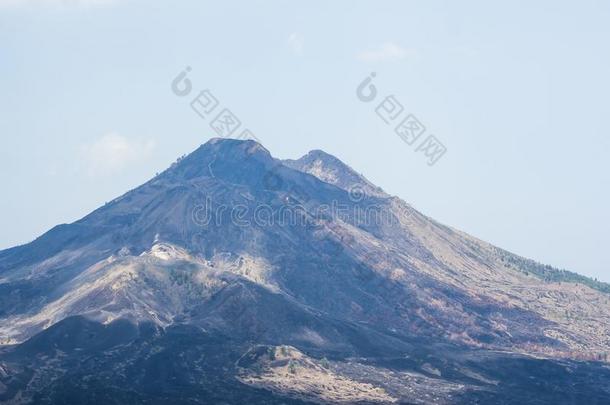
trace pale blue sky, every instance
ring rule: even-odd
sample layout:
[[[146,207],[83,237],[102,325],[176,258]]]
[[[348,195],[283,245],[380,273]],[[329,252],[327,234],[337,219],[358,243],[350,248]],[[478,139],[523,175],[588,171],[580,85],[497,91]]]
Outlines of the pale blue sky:
[[[186,65],[193,67],[190,76],[195,90],[209,88],[224,106],[230,108],[277,158],[295,158],[312,149],[322,149],[341,158],[391,194],[398,195],[428,215],[516,253],[610,282],[610,260],[607,255],[610,196],[610,111],[610,2],[601,1],[510,1],[500,2],[478,1],[284,1],[0,0],[0,134],[0,179],[3,189],[0,205],[0,249],[27,242],[59,223],[71,222],[144,181],[213,136],[208,123],[190,110],[187,98],[179,98],[170,91],[170,82]],[[381,96],[392,94],[449,149],[437,164],[431,167],[374,114],[374,106],[357,100],[355,87],[372,71],[377,73],[375,84]]]

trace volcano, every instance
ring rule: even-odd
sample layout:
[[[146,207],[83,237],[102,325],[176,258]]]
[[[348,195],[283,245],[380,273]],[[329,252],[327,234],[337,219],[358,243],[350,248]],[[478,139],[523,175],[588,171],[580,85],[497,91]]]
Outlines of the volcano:
[[[334,156],[315,150],[296,160],[278,160],[254,140],[211,139],[153,179],[71,224],[58,225],[31,243],[0,251],[0,401],[8,403],[126,403],[220,404],[397,403],[419,404],[524,403],[610,403],[610,316],[610,285],[523,258],[435,221],[376,186]]]

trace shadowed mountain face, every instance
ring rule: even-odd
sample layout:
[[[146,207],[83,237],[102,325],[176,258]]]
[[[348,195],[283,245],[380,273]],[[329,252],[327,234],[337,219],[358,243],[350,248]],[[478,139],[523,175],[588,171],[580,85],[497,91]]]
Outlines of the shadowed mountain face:
[[[610,343],[610,306],[605,286],[531,262],[436,222],[378,188],[336,158],[316,150],[297,160],[279,161],[254,141],[213,139],[158,176],[72,224],[57,226],[30,244],[0,252],[0,343],[0,401],[55,403],[97,402],[112,403],[165,402],[182,403],[472,403],[478,401],[504,403],[555,403],[586,398],[592,403],[607,403],[610,370],[604,362]]]

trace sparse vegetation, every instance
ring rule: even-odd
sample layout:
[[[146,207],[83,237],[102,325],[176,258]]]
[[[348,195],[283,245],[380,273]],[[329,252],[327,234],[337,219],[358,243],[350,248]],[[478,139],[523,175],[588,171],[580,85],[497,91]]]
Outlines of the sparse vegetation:
[[[502,249],[495,248],[505,266],[509,266],[517,269],[526,275],[533,275],[547,282],[570,282],[583,284],[604,293],[610,294],[610,284],[602,282],[592,278],[588,277],[563,269],[558,269],[551,266],[542,264],[535,261],[518,256]]]

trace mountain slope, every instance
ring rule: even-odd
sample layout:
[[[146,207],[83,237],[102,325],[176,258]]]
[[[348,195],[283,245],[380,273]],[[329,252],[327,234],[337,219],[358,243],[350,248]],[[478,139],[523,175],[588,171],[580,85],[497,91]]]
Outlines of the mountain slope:
[[[605,379],[607,368],[557,359],[603,359],[610,344],[610,307],[607,294],[580,283],[556,282],[531,270],[531,262],[438,223],[376,187],[336,158],[317,150],[296,161],[275,160],[265,148],[252,141],[213,139],[156,177],[74,223],[55,227],[32,243],[0,252],[0,341],[8,345],[0,355],[0,400],[22,396],[26,401],[79,392],[67,383],[66,365],[77,361],[92,343],[92,364],[79,365],[74,373],[80,389],[116,368],[129,375],[134,364],[155,369],[148,361],[157,354],[167,355],[172,338],[204,342],[189,355],[206,359],[216,349],[214,368],[186,360],[175,366],[183,385],[190,387],[184,402],[213,396],[192,382],[213,374],[223,396],[236,400],[217,376],[237,381],[243,396],[262,401],[331,401],[416,402],[427,384],[436,403],[454,402],[451,398],[505,398],[501,386],[519,386],[526,391],[535,388],[529,380],[499,381],[484,363],[498,365],[507,360],[534,368],[543,362],[528,356],[545,356],[552,363],[559,382],[577,369],[585,375],[589,366]],[[123,402],[142,401],[171,391],[151,393],[143,386],[131,393],[126,380],[111,378]],[[578,388],[553,386],[548,396],[588,389],[592,399],[604,395],[585,384]],[[105,345],[104,331],[117,325],[126,331],[123,338]],[[334,395],[320,393],[320,375],[327,373]],[[237,361],[249,352],[255,357],[249,362]],[[281,361],[275,359],[277,350],[288,351]],[[137,377],[159,384],[159,377]],[[320,363],[325,356],[331,359],[327,368]]]

